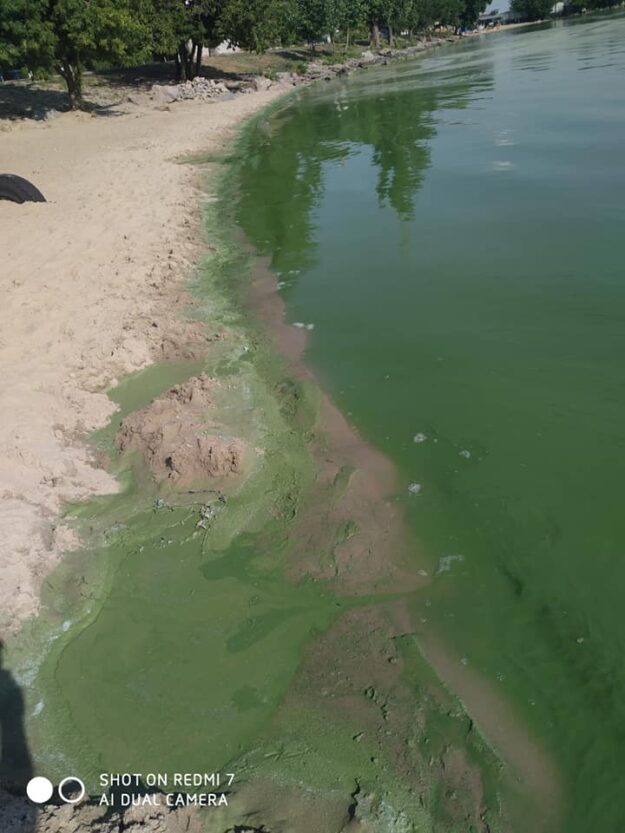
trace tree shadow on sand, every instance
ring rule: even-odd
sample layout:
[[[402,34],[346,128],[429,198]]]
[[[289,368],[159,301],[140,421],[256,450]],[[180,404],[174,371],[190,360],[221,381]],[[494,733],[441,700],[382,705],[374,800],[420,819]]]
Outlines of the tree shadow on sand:
[[[68,110],[67,96],[62,90],[46,89],[41,89],[27,82],[16,81],[0,83],[0,119],[14,119],[29,118],[35,120],[45,120],[52,111],[60,112]]]
[[[29,119],[37,121],[45,121],[58,114],[69,110],[69,103],[67,94],[64,90],[40,87],[35,83],[18,81],[0,83],[0,119],[10,120]],[[119,114],[114,107],[121,102],[110,104],[101,104],[89,100],[89,89],[85,95],[84,110],[99,116],[114,116]]]
[[[175,63],[163,61],[146,65],[87,72],[84,76],[84,99],[82,109],[93,115],[111,117],[121,115],[119,107],[127,101],[129,95],[150,91],[154,85],[172,85],[176,83]],[[0,82],[0,120],[31,119],[37,121],[45,121],[69,109],[68,95],[64,88],[55,88],[43,83],[19,80]],[[203,64],[199,73],[201,77],[216,80],[239,82],[249,78],[250,73],[234,71]]]

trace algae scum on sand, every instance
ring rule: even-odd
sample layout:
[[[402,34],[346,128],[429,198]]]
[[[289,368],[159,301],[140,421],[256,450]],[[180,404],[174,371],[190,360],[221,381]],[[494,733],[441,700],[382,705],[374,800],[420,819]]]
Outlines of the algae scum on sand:
[[[100,772],[235,772],[228,808],[208,808],[203,818],[208,830],[223,831],[253,819],[255,828],[320,833],[360,827],[373,832],[484,829],[499,830],[498,766],[456,699],[441,686],[422,657],[412,632],[406,601],[424,584],[408,559],[398,499],[371,486],[384,463],[355,436],[304,371],[276,356],[270,337],[248,309],[249,267],[229,206],[241,159],[235,153],[212,177],[220,179],[221,199],[206,206],[206,225],[215,251],[198,272],[193,289],[201,301],[195,312],[213,332],[206,360],[153,367],[126,380],[110,394],[120,407],[111,425],[93,438],[122,482],[121,493],[67,510],[85,537],[85,550],[70,555],[46,583],[45,610],[14,649],[15,671],[27,691],[28,730],[38,769],[54,779],[76,772],[96,797]],[[159,432],[158,415],[184,422],[190,441],[221,460],[205,483],[187,482],[181,467],[177,433]],[[240,151],[266,121],[263,115],[240,140]]]

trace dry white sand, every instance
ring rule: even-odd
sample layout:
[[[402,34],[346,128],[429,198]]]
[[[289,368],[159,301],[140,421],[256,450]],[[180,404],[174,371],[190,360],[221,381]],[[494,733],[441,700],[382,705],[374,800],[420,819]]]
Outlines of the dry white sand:
[[[93,461],[86,441],[88,433],[105,423],[115,408],[103,391],[117,379],[173,351],[189,336],[182,321],[187,298],[182,287],[205,243],[199,226],[200,174],[193,166],[177,164],[176,156],[213,150],[231,136],[234,127],[245,117],[285,91],[278,84],[270,89],[216,102],[186,101],[159,110],[147,102],[122,115],[104,117],[67,113],[46,124],[22,122],[0,134],[0,171],[22,175],[37,184],[49,202],[19,205],[0,200],[0,544],[0,636],[16,631],[23,620],[37,612],[40,584],[65,550],[77,544],[71,531],[58,522],[63,502],[115,491],[116,481]]]

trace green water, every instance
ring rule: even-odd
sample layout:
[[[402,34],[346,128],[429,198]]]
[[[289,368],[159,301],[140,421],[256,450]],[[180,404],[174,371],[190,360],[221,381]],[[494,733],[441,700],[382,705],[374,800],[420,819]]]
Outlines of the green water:
[[[621,831],[625,825],[625,573],[622,486],[625,458],[624,406],[625,286],[623,267],[625,92],[625,16],[613,15],[477,38],[417,61],[385,67],[309,90],[254,132],[241,173],[240,223],[279,275],[291,322],[314,324],[307,356],[319,379],[365,437],[389,455],[399,467],[407,515],[425,545],[432,585],[415,604],[462,657],[497,687],[529,730],[541,740],[561,771],[565,786],[563,832]],[[423,486],[418,496],[408,494],[409,483]]]

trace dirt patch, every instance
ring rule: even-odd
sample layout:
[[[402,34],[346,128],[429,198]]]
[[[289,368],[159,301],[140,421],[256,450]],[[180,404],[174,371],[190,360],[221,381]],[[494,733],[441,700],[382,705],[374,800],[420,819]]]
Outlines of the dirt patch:
[[[543,749],[529,737],[511,709],[482,677],[451,658],[441,639],[431,633],[425,636],[411,605],[400,599],[347,613],[329,633],[315,642],[305,661],[298,681],[288,697],[284,708],[298,710],[304,703],[317,710],[320,702],[328,720],[354,726],[354,738],[367,736],[382,758],[395,761],[395,772],[410,789],[422,790],[424,802],[436,802],[446,818],[463,829],[488,830],[488,818],[505,825],[499,807],[486,807],[483,780],[479,765],[468,759],[465,740],[475,722],[489,745],[505,761],[505,779],[521,797],[533,796],[548,826],[558,820],[561,789],[558,773]],[[295,554],[288,568],[294,581],[306,576],[326,581],[339,594],[364,595],[390,592],[404,597],[429,584],[430,579],[418,572],[419,542],[410,537],[403,520],[394,467],[385,456],[362,439],[328,397],[322,394],[317,436],[312,448],[317,464],[317,477],[309,505],[293,526],[292,540]],[[393,643],[402,634],[420,646],[427,661],[467,710],[456,709],[458,725],[465,720],[465,734],[452,743],[441,736],[439,747],[428,753],[419,746],[427,732],[426,714],[451,709],[439,703],[440,687],[433,682],[415,691],[401,676],[402,660]],[[259,263],[251,299],[295,378],[316,381],[302,359],[308,337],[306,331],[286,324],[284,304],[266,260]],[[312,696],[321,689],[322,699]]]
[[[399,600],[351,610],[343,616],[337,625],[310,646],[297,679],[282,709],[322,714],[322,724],[330,727],[342,745],[341,755],[347,762],[353,757],[353,781],[361,787],[355,796],[354,819],[368,821],[378,800],[391,806],[393,799],[386,791],[389,784],[398,784],[435,818],[445,817],[449,825],[439,829],[488,831],[488,820],[499,819],[499,807],[487,807],[479,764],[469,759],[466,748],[471,722],[461,711],[452,715],[453,700],[427,678],[410,675],[399,643],[406,638],[402,626],[408,615],[405,602]],[[356,750],[364,746],[372,766],[367,773],[358,751],[351,753],[343,747],[351,746]],[[446,730],[437,736],[431,729],[432,716],[446,723]],[[372,830],[393,830],[389,825],[374,826]],[[279,732],[279,716],[274,727]]]
[[[336,591],[356,595],[377,592],[409,592],[425,585],[427,581],[407,558],[408,549],[414,555],[421,545],[410,536],[403,521],[401,507],[396,498],[398,487],[394,466],[386,456],[362,439],[327,395],[321,390],[318,422],[312,450],[316,463],[316,481],[309,499],[311,510],[304,513],[291,532],[295,555],[288,570],[294,580],[307,576],[330,581]],[[289,325],[285,320],[285,305],[277,289],[277,280],[266,261],[259,259],[250,294],[251,306],[270,333],[279,351],[288,361],[288,372],[297,379],[317,385],[313,374],[302,359],[307,339],[306,330]]]
[[[132,413],[123,420],[117,435],[117,444],[121,452],[139,451],[143,454],[155,480],[160,484],[168,482],[178,487],[201,486],[216,478],[225,478],[242,473],[247,446],[242,440],[224,435],[217,426],[207,421],[211,403],[211,391],[217,383],[203,373],[173,388],[146,407]]]
[[[392,773],[373,782],[376,792],[383,782],[399,782],[408,793],[418,795],[422,806],[437,814],[442,811],[451,823],[486,833],[489,811],[498,816],[498,808],[487,808],[480,766],[467,758],[465,734],[423,747],[429,714],[442,712],[444,721],[450,703],[440,703],[441,689],[436,684],[411,686],[404,674],[405,662],[395,640],[415,631],[414,616],[403,597],[425,586],[430,580],[418,571],[419,542],[413,538],[404,522],[395,468],[386,456],[362,439],[327,395],[321,392],[319,416],[311,448],[316,462],[316,480],[304,511],[297,518],[290,534],[293,555],[287,568],[293,581],[308,578],[325,581],[340,595],[358,596],[393,593],[397,599],[351,610],[327,633],[310,646],[297,679],[274,722],[275,732],[280,732],[281,715],[311,709],[331,725],[349,727],[353,744],[364,743],[376,761],[392,761]],[[314,376],[302,359],[308,334],[285,321],[285,305],[277,289],[277,281],[265,260],[259,262],[251,292],[251,303],[288,363],[288,372],[296,379],[315,384]],[[392,829],[375,821],[375,801],[364,791],[354,805],[354,816],[345,830]],[[463,720],[468,728],[471,720],[462,714],[455,723]]]
[[[456,694],[487,740],[506,765],[508,778],[514,790],[526,801],[528,796],[532,797],[532,814],[533,830],[542,831],[556,830],[562,809],[562,787],[560,775],[555,765],[537,741],[530,735],[516,717],[513,709],[496,688],[477,671],[464,664],[450,649],[436,633],[421,628],[418,638],[423,654],[441,679]]]
[[[208,809],[155,807],[134,807],[116,812],[94,804],[84,803],[73,807],[68,805],[38,808],[26,800],[0,792],[0,828],[3,833],[118,833],[235,833],[295,833],[376,833],[376,828],[351,821],[352,796],[347,792],[335,791],[321,795],[313,791],[287,785],[281,785],[265,779],[259,779],[244,785],[228,796],[228,806]],[[161,803],[165,806],[165,798],[160,796]]]
[[[5,833],[85,833],[118,833],[122,830],[131,833],[138,831],[142,833],[205,833],[205,816],[192,808],[134,807],[123,813],[110,812],[108,808],[89,804],[37,807],[25,799],[0,792],[0,829]]]

